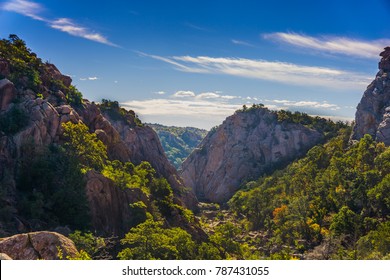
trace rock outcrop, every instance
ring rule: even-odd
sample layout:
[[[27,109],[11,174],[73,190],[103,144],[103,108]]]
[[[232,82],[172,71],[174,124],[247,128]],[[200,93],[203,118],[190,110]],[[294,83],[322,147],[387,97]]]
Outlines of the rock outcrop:
[[[265,108],[257,108],[242,112],[237,112],[225,120],[217,129],[210,131],[200,145],[185,161],[182,166],[182,177],[186,185],[192,188],[199,200],[215,202],[226,202],[240,187],[245,181],[258,178],[275,165],[280,165],[301,155],[313,146],[319,143],[323,138],[319,132],[296,123],[278,122],[276,113],[272,112]]]
[[[4,79],[0,80],[0,111],[5,110],[7,109],[9,105],[16,96],[16,90],[12,82],[7,79]]]
[[[186,189],[181,178],[172,164],[168,161],[158,137],[155,131],[150,126],[134,126],[132,127],[128,125],[122,120],[113,120],[108,114],[104,114],[105,117],[112,125],[119,134],[126,147],[132,162],[138,164],[144,161],[149,161],[156,172],[168,180],[177,197],[189,208],[193,210],[197,210],[197,199],[190,189]]]
[[[132,189],[128,188],[123,190],[114,185],[113,181],[94,171],[89,171],[87,174],[87,184],[86,186],[87,198],[89,202],[93,228],[101,234],[105,235],[122,236],[129,231],[134,222],[133,223],[134,215],[130,210],[129,204],[141,201],[146,205],[149,205],[148,198],[140,189]],[[151,208],[147,210],[151,212]]]
[[[109,160],[130,161],[137,165],[143,161],[148,161],[156,171],[156,176],[166,178],[174,190],[174,203],[196,210],[197,204],[197,199],[190,189],[185,188],[181,179],[174,167],[168,162],[156,133],[149,127],[144,125],[137,119],[134,112],[123,110],[117,119],[111,118],[109,114],[104,113],[100,106],[87,100],[81,100],[81,94],[71,84],[71,78],[64,75],[52,64],[42,62],[25,48],[25,55],[36,62],[26,64],[28,77],[24,72],[19,73],[8,57],[0,57],[0,195],[0,204],[1,214],[7,218],[0,218],[0,236],[6,236],[31,230],[42,230],[31,225],[20,212],[20,201],[18,201],[18,179],[20,166],[26,147],[37,150],[43,147],[56,146],[64,144],[62,124],[68,122],[85,124],[91,133],[96,133],[97,137],[107,146]],[[90,172],[85,175],[88,200],[92,218],[93,229],[108,235],[123,235],[130,227],[131,214],[129,209],[129,204],[139,201],[146,201],[151,199],[140,191],[116,189],[112,181],[97,173]],[[52,229],[59,225],[50,225],[53,227],[43,229]],[[26,189],[31,186],[21,186]],[[31,188],[30,192],[36,191]]]
[[[355,124],[351,138],[353,140],[359,140],[366,134],[370,134],[376,141],[384,142],[386,145],[390,145],[390,76],[389,78],[390,71],[390,47],[386,47],[384,51],[379,55],[382,57],[379,63],[379,71],[376,76],[376,77],[367,88],[363,95],[362,99],[358,105],[355,117]]]
[[[20,234],[5,238],[0,239],[0,252],[8,255],[11,259],[18,260],[35,260],[39,259],[50,260],[67,259],[67,257],[73,258],[77,256],[78,252],[73,242],[73,241],[58,233],[44,231],[42,232],[33,232],[25,234]]]

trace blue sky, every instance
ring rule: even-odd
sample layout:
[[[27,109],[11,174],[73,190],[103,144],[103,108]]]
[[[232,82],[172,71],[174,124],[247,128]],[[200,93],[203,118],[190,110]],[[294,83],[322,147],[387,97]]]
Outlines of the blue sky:
[[[148,0],[128,1],[41,1],[11,0],[0,2],[0,38],[7,38],[9,34],[17,34],[44,60],[55,64],[61,72],[72,77],[73,82],[86,98],[97,102],[103,98],[117,100],[123,105],[136,111],[143,121],[182,126],[194,126],[208,129],[220,123],[244,104],[262,103],[272,109],[286,109],[345,120],[352,120],[358,103],[365,89],[376,74],[380,51],[390,44],[390,0],[320,1],[251,1],[247,0],[233,1],[186,1],[180,0],[152,1]]]

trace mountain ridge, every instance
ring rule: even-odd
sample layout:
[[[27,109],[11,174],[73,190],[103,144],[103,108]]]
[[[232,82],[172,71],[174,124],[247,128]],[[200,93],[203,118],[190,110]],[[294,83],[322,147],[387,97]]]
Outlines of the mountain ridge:
[[[181,175],[186,185],[192,188],[200,200],[222,203],[227,201],[240,187],[244,181],[260,177],[279,165],[283,165],[303,155],[307,150],[325,139],[325,130],[321,130],[321,125],[326,126],[336,131],[338,127],[343,127],[342,123],[337,124],[318,117],[312,118],[306,114],[284,111],[274,112],[269,110],[261,104],[249,108],[245,107],[226,119],[221,125],[209,132],[200,145],[184,162],[181,169]],[[313,129],[298,122],[313,124]],[[295,117],[297,121],[293,122]]]

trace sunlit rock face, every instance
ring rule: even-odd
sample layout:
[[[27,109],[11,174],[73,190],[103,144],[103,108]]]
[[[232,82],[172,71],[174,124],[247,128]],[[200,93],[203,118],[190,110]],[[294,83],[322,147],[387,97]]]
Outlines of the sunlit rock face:
[[[195,151],[183,162],[181,175],[186,185],[192,188],[199,200],[215,202],[227,202],[245,181],[256,179],[277,166],[296,158],[318,143],[323,139],[321,134],[300,124],[284,122],[279,122],[276,113],[264,108],[257,108],[242,112],[237,112],[228,118],[216,129],[210,132]]]
[[[365,134],[369,134],[377,141],[383,142],[387,145],[390,145],[390,81],[389,77],[390,67],[390,47],[386,47],[384,51],[380,53],[381,59],[379,63],[379,71],[375,78],[367,88],[363,95],[362,99],[358,105],[355,117],[355,124],[351,138],[353,140],[360,140]]]

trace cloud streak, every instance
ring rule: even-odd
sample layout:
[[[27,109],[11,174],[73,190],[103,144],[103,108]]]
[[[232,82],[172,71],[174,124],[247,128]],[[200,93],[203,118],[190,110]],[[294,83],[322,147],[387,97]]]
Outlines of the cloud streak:
[[[39,16],[39,12],[40,14],[44,9],[42,5],[41,4],[29,1],[21,0],[14,0],[5,3],[1,5],[1,9],[8,11],[15,12],[32,18],[36,20],[45,21],[42,17]]]
[[[314,37],[302,34],[277,32],[275,33],[263,34],[263,38],[277,42],[292,45],[298,47],[335,54],[342,54],[350,56],[373,59],[378,59],[379,54],[384,48],[390,44],[390,39],[381,39],[369,41],[359,40],[345,37],[327,36]]]
[[[254,47],[254,45],[252,45],[252,44],[245,41],[238,40],[232,39],[231,42],[236,45],[240,45],[250,47]]]
[[[251,104],[253,100],[259,100],[252,96],[249,102],[247,98],[239,97],[236,100],[226,99],[214,92],[207,92],[196,94],[192,91],[177,91],[180,92],[188,92],[194,94],[185,94],[186,98],[171,95],[167,98],[157,98],[146,100],[136,100],[125,102],[121,105],[129,109],[135,110],[141,117],[144,122],[151,122],[164,123],[168,125],[185,126],[189,124],[192,126],[208,129],[223,122],[225,118],[231,115],[244,104]],[[266,100],[262,101],[266,107],[272,110],[289,110],[293,111],[298,109],[312,114],[323,115],[326,111],[327,117],[337,120],[351,120],[338,115],[342,114],[342,109],[339,105],[330,103],[326,101],[318,102],[320,101],[302,100],[298,101],[290,100],[281,100],[276,99],[272,100]]]
[[[68,18],[48,19],[41,15],[45,8],[40,4],[35,2],[23,0],[12,0],[7,2],[0,6],[1,9],[12,12],[18,13],[31,18],[37,20],[44,22],[50,27],[57,30],[64,32],[70,35],[83,38],[92,41],[100,43],[111,46],[117,47],[117,45],[109,41],[106,37],[99,33],[95,32],[84,26],[78,24],[74,22],[74,20]]]
[[[318,86],[330,88],[346,88],[361,89],[371,81],[371,77],[363,74],[331,68],[301,65],[284,62],[225,57],[217,57],[199,56],[195,57],[189,56],[181,56],[165,57],[153,55],[141,54],[170,64],[178,70],[184,72],[198,73],[219,74],[243,77],[246,78],[256,79],[303,86]]]
[[[87,78],[80,78],[81,81],[88,81],[86,80],[91,81],[95,81],[99,79],[98,77],[89,77]]]
[[[289,109],[296,107],[304,108],[325,109],[334,111],[336,110],[340,110],[341,108],[339,105],[335,104],[331,104],[326,101],[321,102],[315,101],[301,101],[281,100],[265,100],[266,103],[274,104],[278,104],[276,106],[280,109],[284,108]]]

